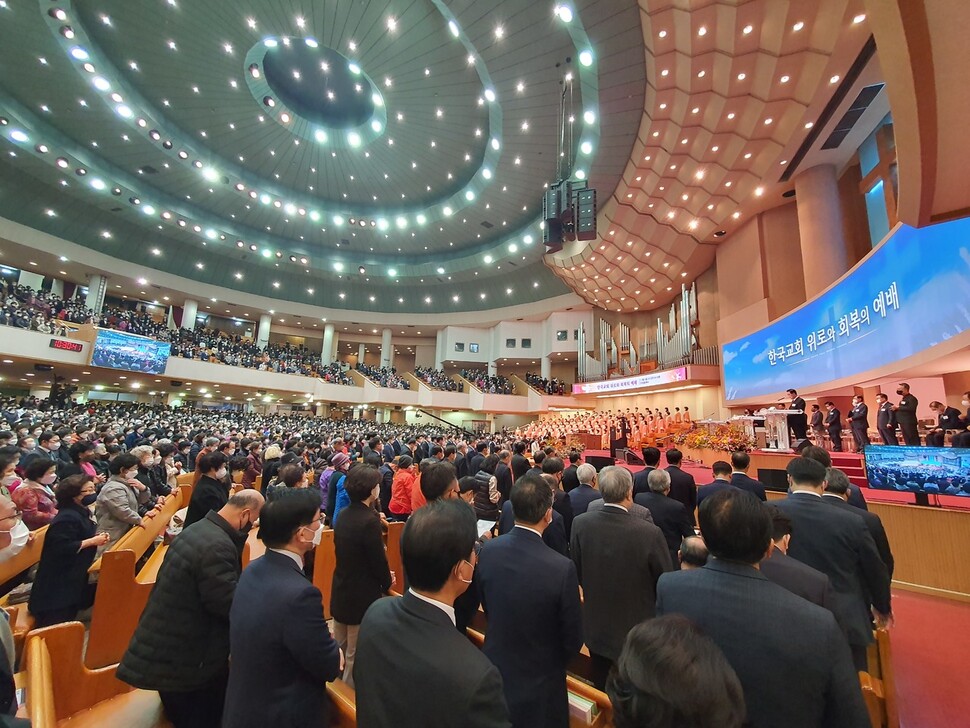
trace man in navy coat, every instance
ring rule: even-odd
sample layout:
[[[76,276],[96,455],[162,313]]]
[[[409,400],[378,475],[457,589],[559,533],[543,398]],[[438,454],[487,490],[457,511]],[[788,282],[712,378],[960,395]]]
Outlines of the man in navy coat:
[[[267,505],[261,512],[258,536],[267,546],[265,555],[249,564],[239,579],[230,613],[230,670],[223,724],[228,728],[323,728],[328,726],[329,703],[325,684],[340,676],[343,668],[343,657],[329,630],[323,612],[321,592],[303,574],[303,556],[319,543],[322,527],[319,494],[313,490],[296,490],[293,494]]]
[[[569,718],[566,684],[566,665],[583,646],[581,609],[577,573],[573,562],[549,548],[542,540],[542,533],[552,521],[552,489],[541,476],[526,474],[514,482],[510,499],[516,523],[510,532],[485,544],[481,550],[476,574],[482,606],[487,618],[484,652],[500,670],[513,727],[518,728],[568,728]]]
[[[738,451],[731,454],[732,473],[731,476],[731,485],[750,492],[764,502],[766,501],[766,493],[763,484],[759,481],[747,475],[747,471],[750,466],[750,455],[746,452],[742,451]]]

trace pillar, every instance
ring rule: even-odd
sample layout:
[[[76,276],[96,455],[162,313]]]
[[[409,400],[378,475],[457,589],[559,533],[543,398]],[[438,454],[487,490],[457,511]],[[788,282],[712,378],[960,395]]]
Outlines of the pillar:
[[[191,299],[186,299],[183,305],[183,310],[181,324],[181,328],[189,330],[194,330],[198,314],[198,302]]]
[[[334,336],[335,328],[333,324],[327,323],[324,329],[321,356],[324,366],[333,362],[334,352]]]
[[[494,361],[489,361],[487,365],[487,372],[488,376],[495,376],[497,373],[497,363]]]
[[[51,283],[50,292],[60,298],[63,298],[64,294],[64,282],[61,280],[56,278],[52,278]]]
[[[331,353],[331,361],[339,361],[339,332],[335,331],[333,335],[333,341]]]
[[[365,354],[366,346],[364,343],[360,343],[358,350],[358,360],[357,358],[358,364],[364,365],[365,361]]]
[[[848,268],[848,259],[843,230],[843,217],[840,202],[836,167],[830,165],[821,165],[804,170],[794,178],[806,298],[810,299],[822,291],[844,274]]]
[[[392,355],[393,351],[392,344],[392,332],[390,328],[384,328],[382,331],[382,335],[380,357],[380,367],[390,369],[392,365]]]
[[[24,286],[28,287],[35,291],[38,291],[42,289],[44,277],[31,271],[21,270],[18,277],[18,284]]]
[[[543,356],[540,360],[541,371],[540,376],[544,379],[551,379],[551,361],[549,356]]]
[[[91,275],[88,285],[85,306],[97,315],[101,313],[103,306],[107,283],[106,277],[99,275]]]
[[[268,314],[263,314],[260,318],[257,333],[256,344],[259,349],[265,349],[269,340],[272,317]]]
[[[435,359],[434,368],[437,370],[443,370],[443,361],[444,357],[443,354],[445,335],[445,329],[439,329],[436,335]]]

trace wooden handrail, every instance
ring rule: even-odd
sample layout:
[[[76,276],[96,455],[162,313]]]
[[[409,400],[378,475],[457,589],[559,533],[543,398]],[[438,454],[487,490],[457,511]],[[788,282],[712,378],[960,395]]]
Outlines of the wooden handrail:
[[[338,679],[327,684],[327,693],[331,700],[332,706],[330,718],[330,728],[356,728],[356,718],[355,691],[342,680]]]

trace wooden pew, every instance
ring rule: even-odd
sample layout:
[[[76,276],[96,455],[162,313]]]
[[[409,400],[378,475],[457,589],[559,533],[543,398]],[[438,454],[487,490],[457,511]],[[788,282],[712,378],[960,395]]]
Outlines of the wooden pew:
[[[899,728],[899,718],[889,634],[887,630],[878,630],[874,631],[875,643],[869,646],[868,659],[868,672],[859,672],[861,686],[873,728]]]
[[[67,726],[74,728],[170,728],[171,724],[164,718],[160,698],[156,692],[136,690],[115,677],[116,665],[95,670],[88,670],[81,662],[85,628],[78,622],[69,622],[31,632],[27,645],[27,712],[33,728],[52,728]]]
[[[48,527],[44,526],[32,532],[33,538],[16,556],[0,564],[0,583],[7,583],[24,571],[39,563]],[[7,594],[0,598],[0,607],[6,610],[10,618],[9,624],[13,635],[16,654],[18,661],[22,655],[27,636],[34,625],[34,621],[28,610],[26,603],[11,605]]]
[[[327,684],[327,693],[331,700],[330,723],[331,728],[356,728],[356,718],[355,691],[339,678],[333,682]]]
[[[99,571],[99,578],[90,627],[90,633],[84,664],[90,668],[98,668],[120,662],[146,605],[158,571],[168,547],[164,543],[158,546],[140,573],[136,575],[136,565],[158,536],[164,533],[173,514],[185,505],[191,497],[192,486],[180,486],[178,497],[168,499],[159,514],[151,519],[145,519],[144,526],[131,529],[91,567],[91,571]]]
[[[194,476],[194,472],[184,472],[176,477],[176,481],[179,486],[189,485],[193,485]]]

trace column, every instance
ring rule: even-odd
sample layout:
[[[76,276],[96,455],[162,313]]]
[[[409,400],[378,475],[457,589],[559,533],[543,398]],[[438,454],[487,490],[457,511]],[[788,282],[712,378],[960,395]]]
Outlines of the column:
[[[384,328],[382,331],[382,336],[380,356],[380,366],[383,368],[391,368],[392,364],[392,354],[393,350],[392,345],[392,332],[390,328]]]
[[[339,332],[335,331],[333,335],[333,341],[330,360],[331,362],[339,360]]]
[[[86,307],[91,310],[97,315],[101,313],[103,306],[107,284],[107,280],[104,276],[98,275],[91,275],[87,288]]]
[[[495,376],[497,373],[497,363],[494,361],[489,361],[487,365],[487,372],[488,376]]]
[[[63,298],[64,292],[64,282],[61,280],[56,278],[52,278],[51,283],[50,292],[54,295],[58,296],[59,298]]]
[[[437,332],[436,337],[435,359],[434,368],[437,370],[443,370],[443,350],[445,338],[445,330],[442,329]]]
[[[831,165],[821,165],[804,170],[794,178],[806,299],[811,299],[844,274],[848,267],[846,244],[843,233],[843,218],[840,201],[836,168]]]
[[[191,299],[186,299],[183,305],[183,310],[181,322],[181,328],[189,330],[194,330],[198,313],[198,302]]]
[[[358,350],[358,357],[357,362],[362,365],[365,363],[365,354],[366,346],[364,343],[360,343]]]
[[[269,340],[272,317],[268,314],[263,314],[260,318],[257,333],[256,344],[259,349],[265,349]]]
[[[551,379],[551,361],[549,356],[544,356],[540,359],[540,363],[541,369],[540,376],[544,379]]]
[[[334,348],[334,336],[335,328],[333,324],[327,323],[324,329],[321,356],[324,366],[333,362]]]

